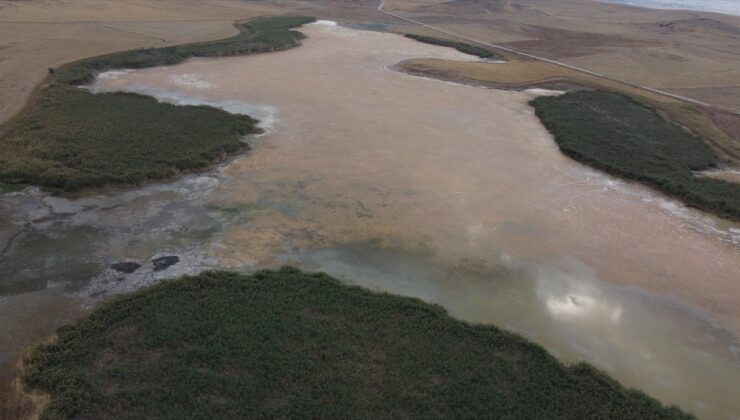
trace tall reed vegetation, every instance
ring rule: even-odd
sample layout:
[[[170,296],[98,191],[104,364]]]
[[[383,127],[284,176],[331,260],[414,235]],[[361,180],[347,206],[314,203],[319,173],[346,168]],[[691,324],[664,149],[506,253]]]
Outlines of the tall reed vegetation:
[[[603,91],[575,91],[560,96],[538,97],[530,102],[542,123],[553,135],[561,151],[567,155],[581,162],[613,174],[639,181],[682,200],[690,205],[734,219],[740,219],[740,185],[696,175],[698,171],[714,168],[718,163],[718,159],[703,141],[685,129],[664,119],[652,109],[623,94]]]
[[[112,69],[148,67],[177,64],[191,57],[215,57],[274,51],[297,46],[304,35],[290,29],[315,20],[309,17],[265,17],[237,24],[239,35],[221,40],[168,47],[131,50],[82,60],[53,69],[43,85],[20,115],[6,125],[0,133],[0,180],[9,183],[29,183],[55,190],[72,191],[109,185],[127,185],[172,178],[183,172],[204,168],[225,157],[249,148],[243,138],[246,134],[259,132],[257,121],[247,116],[230,114],[221,110],[204,106],[177,106],[159,102],[152,98],[136,94],[110,93],[93,94],[77,86],[93,81],[96,74]]]
[[[641,392],[627,389],[587,364],[563,365],[541,347],[491,326],[471,325],[451,318],[442,308],[412,299],[346,286],[324,274],[307,274],[291,268],[277,271],[262,271],[250,276],[228,272],[209,272],[168,282],[109,301],[71,327],[60,328],[56,343],[38,346],[26,361],[24,382],[28,387],[48,392],[52,397],[41,418],[423,418],[578,419],[687,419],[692,417],[674,407],[667,408]]]
[[[410,34],[405,34],[405,37],[410,38],[425,43],[442,46],[453,48],[463,53],[476,56],[485,59],[501,59],[499,55],[488,49],[471,44],[443,39],[429,36]]]

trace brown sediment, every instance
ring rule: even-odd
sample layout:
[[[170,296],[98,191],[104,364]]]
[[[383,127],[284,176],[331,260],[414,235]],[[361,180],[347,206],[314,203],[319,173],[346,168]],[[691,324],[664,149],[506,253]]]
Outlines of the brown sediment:
[[[30,354],[33,348],[29,348],[15,365],[16,373],[12,379],[8,380],[0,380],[0,418],[13,418],[18,419],[25,418],[35,420],[39,418],[46,405],[52,400],[49,394],[37,389],[29,389],[23,385],[22,378],[25,371],[25,361]],[[58,336],[55,334],[41,341],[40,344],[53,344]]]
[[[48,399],[42,392],[30,391],[23,386],[21,379],[24,368],[23,362],[29,354],[39,337],[46,337],[44,342],[49,343],[56,339],[54,332],[56,328],[80,315],[80,299],[64,295],[56,291],[51,292],[45,291],[26,295],[14,301],[3,296],[3,321],[0,325],[0,334],[3,338],[0,342],[0,355],[11,358],[0,365],[0,419],[20,419],[39,414]]]
[[[18,374],[13,378],[0,378],[0,418],[7,419],[23,419],[33,417],[39,410],[39,405],[26,393],[21,384],[20,377],[20,373],[18,370]]]
[[[654,108],[667,119],[684,127],[706,141],[723,161],[740,165],[740,116],[717,108],[686,104],[675,99],[616,82],[579,73],[547,63],[524,60],[516,60],[503,63],[469,62],[458,62],[436,59],[413,59],[403,61],[397,65],[397,69],[410,74],[471,85],[503,89],[522,90],[530,88],[539,88],[559,90],[600,89],[614,90],[628,94]]]
[[[32,390],[29,389],[22,384],[22,380],[25,370],[25,366],[24,361],[28,355],[28,353],[22,360],[18,362],[18,366],[19,376],[12,382],[14,383],[19,400],[24,400],[29,401],[33,409],[29,414],[29,418],[33,420],[38,419],[46,406],[51,400],[50,394],[36,389]],[[55,342],[57,338],[57,334],[55,334],[42,341],[43,344],[51,344]]]

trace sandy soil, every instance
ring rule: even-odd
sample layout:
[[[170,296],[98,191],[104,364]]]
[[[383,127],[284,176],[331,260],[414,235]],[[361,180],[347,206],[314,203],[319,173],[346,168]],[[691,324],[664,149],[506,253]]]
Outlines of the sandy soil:
[[[79,299],[75,299],[53,290],[46,290],[35,293],[27,294],[12,303],[0,297],[0,305],[4,306],[3,315],[5,319],[0,328],[0,337],[4,337],[3,349],[8,350],[14,354],[22,354],[30,350],[28,343],[41,341],[53,331],[62,323],[68,323],[75,317],[79,315]],[[26,418],[35,411],[38,399],[24,393],[17,376],[20,369],[20,359],[2,360],[0,364],[0,418],[7,419],[17,419]],[[35,311],[27,311],[27,307],[34,307]]]

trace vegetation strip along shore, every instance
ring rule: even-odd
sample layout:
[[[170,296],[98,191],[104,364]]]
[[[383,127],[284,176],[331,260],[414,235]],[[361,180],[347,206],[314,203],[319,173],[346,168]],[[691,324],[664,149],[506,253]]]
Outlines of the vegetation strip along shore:
[[[538,97],[530,102],[543,124],[553,135],[561,151],[574,159],[607,172],[642,182],[696,207],[740,221],[740,185],[716,179],[698,176],[694,172],[717,167],[718,160],[710,148],[700,139],[681,127],[667,121],[652,109],[623,94],[603,91],[573,91],[560,96]]]
[[[403,36],[425,43],[453,48],[460,52],[467,54],[476,56],[483,59],[503,59],[499,55],[487,49],[466,43],[453,41],[434,37],[412,34],[406,34]]]
[[[74,325],[61,328],[55,343],[39,345],[25,362],[25,385],[52,394],[41,418],[91,418],[108,417],[161,418],[206,417],[239,418],[311,417],[322,418],[359,417],[447,418],[630,418],[679,419],[692,417],[674,407],[667,408],[641,392],[629,390],[585,363],[566,367],[541,347],[493,326],[472,325],[451,318],[442,308],[413,299],[347,286],[324,274],[308,274],[290,268],[247,275],[230,272],[208,272],[167,282],[108,301]]]
[[[249,54],[279,50],[297,46],[304,35],[290,29],[314,21],[313,17],[264,17],[236,24],[240,34],[226,39],[161,48],[138,49],[81,60],[51,70],[48,78],[31,99],[29,105],[0,131],[0,181],[10,184],[34,184],[53,190],[72,191],[109,185],[128,185],[173,178],[182,172],[204,168],[227,156],[249,148],[243,140],[243,135],[259,132],[256,120],[244,115],[236,115],[208,106],[177,106],[159,102],[155,98],[129,93],[106,93],[94,94],[78,87],[93,80],[96,74],[113,69],[140,68],[176,64],[192,57],[213,57]]]

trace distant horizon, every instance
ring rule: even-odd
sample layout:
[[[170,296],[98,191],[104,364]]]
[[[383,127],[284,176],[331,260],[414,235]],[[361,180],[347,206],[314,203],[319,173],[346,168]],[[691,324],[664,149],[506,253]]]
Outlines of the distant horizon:
[[[740,16],[740,0],[599,0],[604,2],[656,9],[686,10],[693,11],[710,12],[738,16]]]

